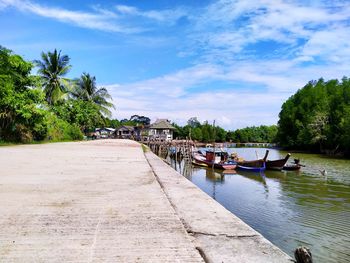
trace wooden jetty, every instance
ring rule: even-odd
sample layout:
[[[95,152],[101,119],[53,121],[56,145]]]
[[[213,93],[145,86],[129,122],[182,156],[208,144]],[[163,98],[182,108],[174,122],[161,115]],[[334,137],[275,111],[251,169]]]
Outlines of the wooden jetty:
[[[169,141],[154,139],[155,140],[143,141],[142,143],[148,146],[151,151],[160,157],[164,159],[165,159],[169,156],[177,161],[180,160],[184,160],[186,164],[187,163],[192,163],[192,150],[194,146],[195,148],[195,143],[191,140],[190,139],[180,140],[175,140]]]

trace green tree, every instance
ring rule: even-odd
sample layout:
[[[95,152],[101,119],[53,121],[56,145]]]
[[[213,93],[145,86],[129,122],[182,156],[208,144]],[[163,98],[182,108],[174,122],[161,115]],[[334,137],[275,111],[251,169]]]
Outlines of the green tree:
[[[64,104],[56,105],[52,109],[58,117],[64,120],[69,123],[77,125],[80,129],[82,131],[86,133],[90,131],[99,126],[103,126],[105,122],[103,117],[100,113],[97,105],[90,101],[69,99]]]
[[[192,139],[198,141],[202,141],[202,131],[200,127],[196,127],[192,129],[191,136]]]
[[[227,132],[222,128],[218,126],[216,126],[215,129],[215,141],[218,142],[225,142],[226,138],[226,136]]]
[[[347,145],[348,139],[348,118],[350,103],[350,84],[348,79],[344,77],[341,81],[335,80],[324,81],[322,78],[317,81],[311,81],[287,100],[282,106],[282,109],[279,115],[278,130],[277,137],[280,144],[285,147],[290,148],[334,153],[338,152],[349,153],[349,149]]]
[[[150,124],[151,121],[150,118],[145,116],[134,115],[130,117],[130,121],[134,121],[139,124],[141,124],[145,126],[151,125]]]
[[[119,120],[117,119],[113,119],[105,118],[105,123],[106,127],[117,128],[121,126],[121,124]]]
[[[192,128],[200,127],[201,125],[197,118],[198,117],[192,117],[187,121],[187,125],[188,125]]]
[[[43,98],[41,90],[36,87],[37,83],[37,79],[29,74],[33,66],[32,63],[24,61],[19,55],[12,54],[11,51],[0,46],[0,140],[23,142],[28,142],[34,139],[39,140],[44,139],[47,133],[46,115],[46,111],[42,108]]]
[[[88,73],[83,73],[79,79],[78,79],[76,84],[71,92],[71,96],[76,99],[80,99],[80,100],[93,102],[95,104],[102,115],[110,117],[111,113],[110,109],[115,108],[113,103],[109,102],[112,98],[108,92],[106,88],[97,88],[96,84],[96,80],[95,76],[92,76]]]
[[[62,99],[63,95],[67,93],[67,87],[69,80],[64,77],[67,73],[71,67],[69,64],[69,57],[66,55],[61,55],[61,51],[57,52],[56,48],[53,52],[41,53],[41,60],[35,60],[34,63],[39,67],[38,71],[39,75],[42,79],[45,96],[46,100],[49,105],[53,105]]]

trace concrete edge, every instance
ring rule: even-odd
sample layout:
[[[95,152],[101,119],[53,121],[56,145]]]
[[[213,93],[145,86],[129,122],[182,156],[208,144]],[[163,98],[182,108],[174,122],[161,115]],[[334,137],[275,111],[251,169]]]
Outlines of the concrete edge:
[[[156,155],[150,151],[145,151],[144,155],[161,187],[173,208],[183,224],[188,234],[194,237],[192,241],[203,258],[205,262],[231,262],[235,260],[242,262],[295,262],[292,258],[269,241],[233,214],[172,168]]]

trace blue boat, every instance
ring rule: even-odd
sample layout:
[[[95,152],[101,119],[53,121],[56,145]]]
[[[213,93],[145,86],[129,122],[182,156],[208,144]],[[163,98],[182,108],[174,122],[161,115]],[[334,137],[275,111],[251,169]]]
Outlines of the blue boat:
[[[263,159],[248,161],[238,161],[237,164],[237,169],[245,171],[254,172],[262,172],[266,170],[266,161],[269,151],[267,150]]]
[[[262,166],[258,167],[250,166],[244,166],[243,164],[239,164],[237,165],[237,169],[244,171],[255,172],[259,173],[265,171],[266,169],[266,167],[265,162],[262,162]]]

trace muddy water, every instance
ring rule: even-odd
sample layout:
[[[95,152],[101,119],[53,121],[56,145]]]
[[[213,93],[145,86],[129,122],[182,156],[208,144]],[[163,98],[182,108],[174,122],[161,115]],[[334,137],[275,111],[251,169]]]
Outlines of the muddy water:
[[[291,158],[300,158],[304,166],[300,172],[291,172],[267,171],[263,174],[237,172],[236,174],[226,174],[220,171],[196,167],[187,168],[181,163],[171,163],[180,172],[200,188],[215,199],[225,207],[263,235],[273,243],[292,256],[295,248],[302,245],[310,248],[315,262],[350,262],[350,160],[334,159],[319,155],[305,154],[293,154]],[[228,152],[235,152],[247,159],[256,159],[256,152],[262,157],[266,149],[258,148],[228,148]],[[269,159],[276,159],[285,156],[285,152],[270,149]],[[327,176],[322,175],[320,170],[327,170]]]

